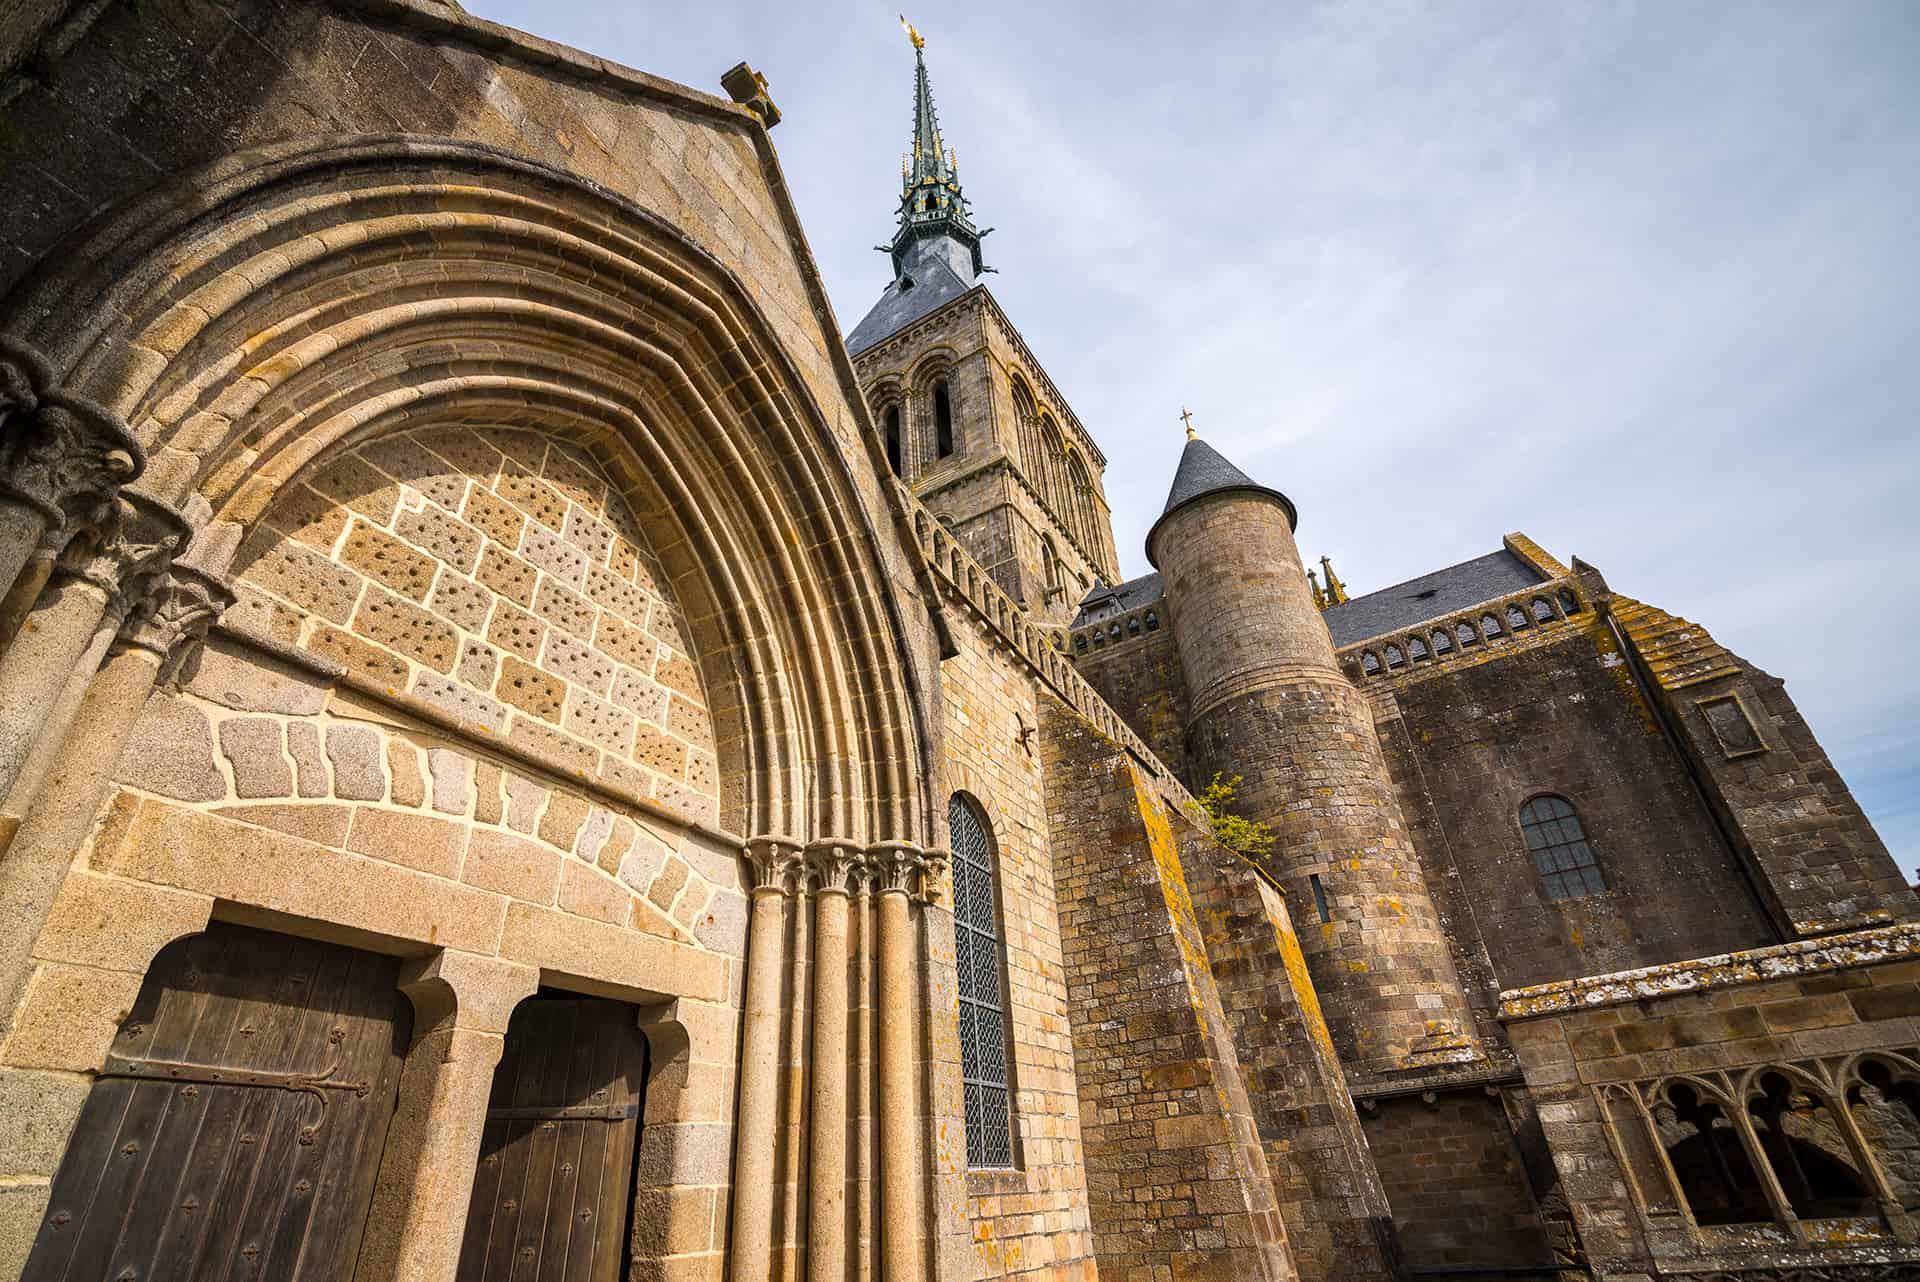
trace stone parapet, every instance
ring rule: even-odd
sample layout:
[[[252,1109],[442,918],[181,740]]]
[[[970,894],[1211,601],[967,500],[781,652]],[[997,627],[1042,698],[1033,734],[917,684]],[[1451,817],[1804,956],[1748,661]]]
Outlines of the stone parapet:
[[[1123,746],[1133,760],[1151,775],[1159,789],[1181,809],[1197,812],[1197,803],[1181,782],[1074,667],[1070,658],[1054,645],[1054,632],[1039,625],[993,581],[992,577],[903,486],[898,490],[911,511],[916,542],[928,568],[982,621],[1010,647],[1013,654],[1051,691],[1107,738]]]
[[[1810,940],[1502,991],[1499,1011],[1501,1019],[1511,1021],[1724,989],[1740,985],[1801,978],[1920,957],[1920,924],[1908,923]]]

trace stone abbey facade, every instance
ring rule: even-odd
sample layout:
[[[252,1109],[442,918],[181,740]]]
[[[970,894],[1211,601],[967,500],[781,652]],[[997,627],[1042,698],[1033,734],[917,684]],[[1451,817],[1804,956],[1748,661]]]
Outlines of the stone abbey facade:
[[[742,63],[715,97],[481,21],[440,0],[18,0],[0,9],[0,1262],[0,1279],[637,1280],[1383,1280],[1893,1279],[1920,1276],[1920,905],[1779,682],[1679,619],[1513,533],[1485,556],[1361,597],[1305,573],[1291,500],[1192,438],[1147,543],[1154,574],[1121,579],[1096,442],[983,283],[982,241],[940,132],[916,36],[915,116],[885,294],[843,340],[779,169],[768,86]],[[1193,793],[1219,772],[1276,841],[1252,856],[1223,849]]]

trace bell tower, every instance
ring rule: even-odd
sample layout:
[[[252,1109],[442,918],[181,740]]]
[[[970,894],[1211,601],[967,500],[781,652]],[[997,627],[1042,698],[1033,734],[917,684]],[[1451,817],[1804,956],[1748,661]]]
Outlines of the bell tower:
[[[1012,595],[1043,623],[1065,626],[1089,591],[1118,580],[1118,566],[1102,480],[1106,459],[985,285],[981,244],[992,228],[978,228],[958,176],[956,155],[940,133],[920,34],[908,26],[915,53],[913,128],[910,148],[903,156],[895,232],[889,245],[876,247],[890,256],[891,276],[879,299],[846,339],[890,468]]]

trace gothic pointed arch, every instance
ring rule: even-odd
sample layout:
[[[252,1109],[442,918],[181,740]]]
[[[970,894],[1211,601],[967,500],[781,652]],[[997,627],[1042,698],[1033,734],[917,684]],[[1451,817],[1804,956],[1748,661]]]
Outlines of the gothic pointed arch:
[[[926,732],[878,559],[878,534],[836,431],[774,328],[727,269],[663,219],[571,175],[482,146],[395,136],[249,151],[97,223],[78,247],[17,295],[7,331],[49,355],[69,386],[126,417],[151,459],[139,488],[196,520],[200,556],[229,557],[281,495],[347,450],[422,427],[478,422],[566,442],[602,469],[631,511],[677,597],[713,711],[723,826],[734,832],[937,842]]]

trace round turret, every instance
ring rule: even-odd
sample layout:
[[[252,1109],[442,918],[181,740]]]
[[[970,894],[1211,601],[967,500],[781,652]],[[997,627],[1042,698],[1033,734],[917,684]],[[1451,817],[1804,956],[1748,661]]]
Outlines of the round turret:
[[[1252,480],[1201,440],[1186,445],[1166,507],[1148,535],[1148,557],[1160,571],[1189,695],[1188,745],[1198,782],[1217,772],[1240,777],[1236,809],[1272,827],[1277,839],[1263,863],[1287,890],[1302,947],[1336,1045],[1350,1070],[1368,1076],[1477,1058],[1471,1016],[1378,740],[1370,704],[1340,669],[1294,541],[1296,510],[1285,496]]]

